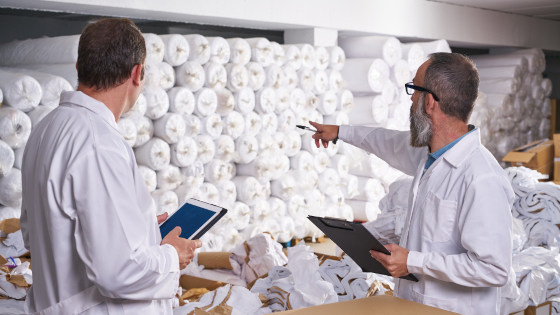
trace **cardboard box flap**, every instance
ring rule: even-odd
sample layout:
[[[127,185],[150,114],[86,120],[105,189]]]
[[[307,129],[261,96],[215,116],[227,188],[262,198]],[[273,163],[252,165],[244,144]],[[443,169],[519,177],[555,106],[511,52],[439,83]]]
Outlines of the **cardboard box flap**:
[[[502,161],[507,162],[513,162],[528,163],[535,157],[536,153],[534,152],[521,152],[511,151],[505,155],[502,160]]]
[[[180,278],[180,284],[183,289],[187,290],[195,288],[205,288],[210,291],[214,290],[219,287],[226,285],[226,283],[218,281],[211,280],[188,275],[182,275]]]

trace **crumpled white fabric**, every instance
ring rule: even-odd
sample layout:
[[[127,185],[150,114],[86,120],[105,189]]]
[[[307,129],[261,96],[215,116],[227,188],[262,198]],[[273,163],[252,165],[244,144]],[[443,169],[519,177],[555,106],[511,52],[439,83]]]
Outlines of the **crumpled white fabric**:
[[[206,294],[202,296],[198,302],[193,302],[174,309],[173,314],[176,315],[184,315],[192,313],[196,309],[200,309],[204,308],[206,311],[210,311],[219,305],[228,305],[232,307],[232,315],[239,315],[254,314],[262,307],[262,303],[259,298],[258,294],[252,293],[247,289],[238,285],[227,284],[226,285]]]

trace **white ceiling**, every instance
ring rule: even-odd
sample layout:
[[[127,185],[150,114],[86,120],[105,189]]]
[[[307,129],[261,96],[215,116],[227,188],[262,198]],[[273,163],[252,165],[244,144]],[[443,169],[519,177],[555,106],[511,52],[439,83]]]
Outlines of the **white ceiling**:
[[[431,0],[431,1],[479,8],[491,10],[528,16],[545,19],[556,20],[560,21],[560,0]]]

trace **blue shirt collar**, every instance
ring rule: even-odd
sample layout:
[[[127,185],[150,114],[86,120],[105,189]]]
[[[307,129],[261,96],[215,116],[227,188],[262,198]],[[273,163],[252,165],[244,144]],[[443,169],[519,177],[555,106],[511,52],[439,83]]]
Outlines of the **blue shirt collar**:
[[[428,153],[428,158],[425,165],[424,170],[424,172],[440,157],[446,152],[450,149],[468,134],[477,129],[476,127],[472,125],[468,125],[469,131],[453,141],[436,151],[432,153]]]

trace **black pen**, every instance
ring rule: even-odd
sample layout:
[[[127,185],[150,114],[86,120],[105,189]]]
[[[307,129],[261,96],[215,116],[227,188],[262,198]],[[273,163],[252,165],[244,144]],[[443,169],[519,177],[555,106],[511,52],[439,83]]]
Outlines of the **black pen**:
[[[315,132],[317,132],[317,130],[311,128],[303,125],[296,125],[296,127],[301,129],[310,131]],[[339,138],[335,138],[332,142],[334,143],[332,144],[336,144],[336,143],[338,139]]]

